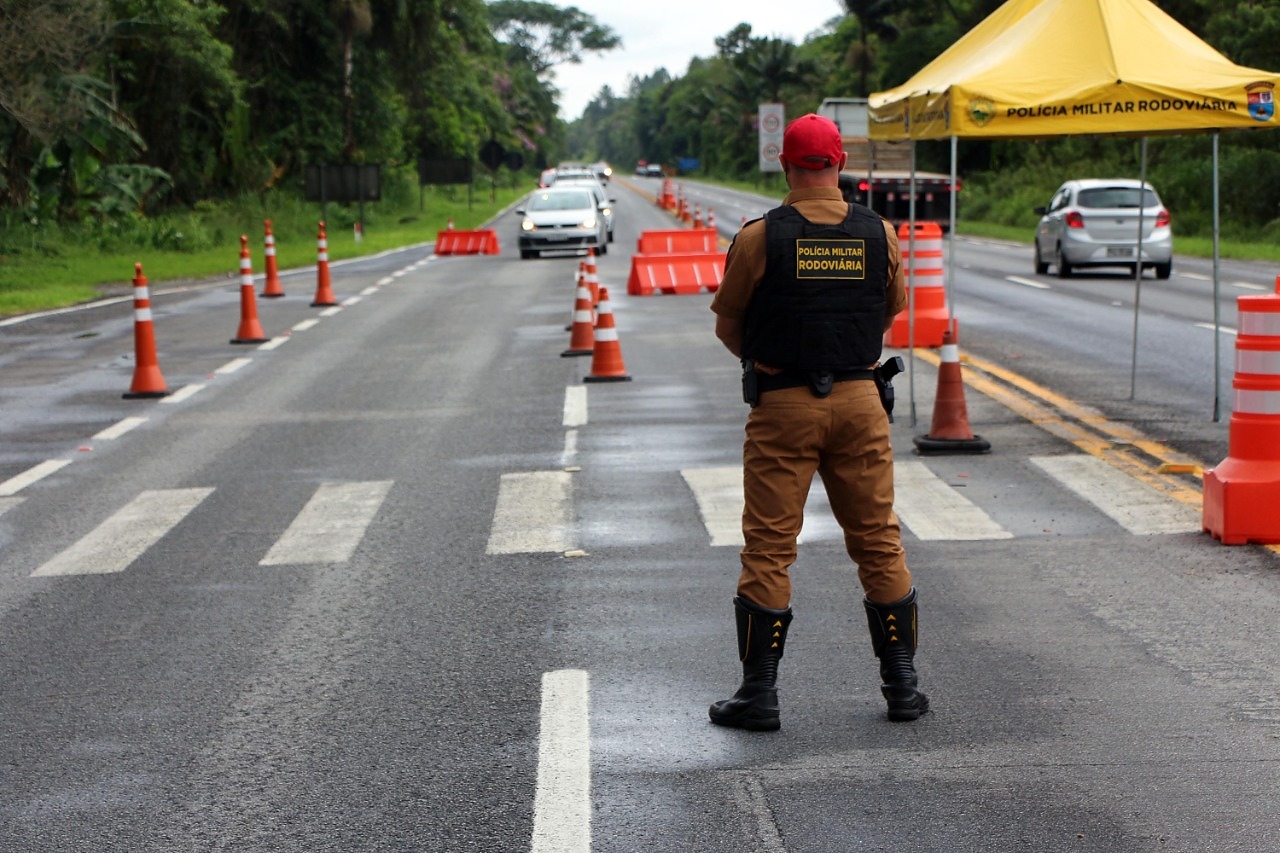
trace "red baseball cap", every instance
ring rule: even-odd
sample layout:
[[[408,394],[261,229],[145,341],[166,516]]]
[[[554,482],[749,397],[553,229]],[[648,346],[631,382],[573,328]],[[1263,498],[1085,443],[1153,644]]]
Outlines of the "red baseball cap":
[[[844,152],[839,128],[831,119],[811,113],[796,119],[789,124],[784,133],[781,158],[798,167],[813,170],[817,170],[839,165]]]

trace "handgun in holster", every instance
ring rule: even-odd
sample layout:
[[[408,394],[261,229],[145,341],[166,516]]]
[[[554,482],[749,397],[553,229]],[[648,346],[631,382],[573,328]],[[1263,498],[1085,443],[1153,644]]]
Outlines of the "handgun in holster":
[[[742,375],[743,401],[753,408],[759,404],[759,390],[755,365],[753,359],[742,359]]]
[[[893,356],[877,366],[873,371],[874,379],[882,404],[891,424],[893,420],[893,411],[895,400],[895,394],[892,382],[893,377],[905,370],[904,362],[901,356]]]

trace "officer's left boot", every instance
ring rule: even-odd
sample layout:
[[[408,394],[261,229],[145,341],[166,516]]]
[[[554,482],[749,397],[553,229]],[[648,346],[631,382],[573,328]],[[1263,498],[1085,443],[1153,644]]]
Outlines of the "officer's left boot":
[[[780,728],[780,715],[776,684],[778,663],[783,655],[787,630],[792,618],[792,611],[765,608],[739,595],[734,600],[739,651],[743,674],[742,684],[731,698],[715,702],[710,706],[709,715],[712,722],[719,725],[761,731],[772,731]]]
[[[893,721],[912,721],[929,710],[928,697],[918,689],[918,678],[914,666],[914,656],[917,644],[917,594],[914,588],[902,600],[888,604],[879,604],[864,598],[873,648],[880,661],[881,689],[888,706],[888,718]]]

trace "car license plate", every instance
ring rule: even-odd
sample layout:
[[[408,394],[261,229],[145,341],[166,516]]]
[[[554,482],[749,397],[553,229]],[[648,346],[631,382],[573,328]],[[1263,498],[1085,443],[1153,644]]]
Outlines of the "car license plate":
[[[1134,253],[1133,247],[1109,246],[1111,247],[1107,247],[1106,255],[1110,258],[1121,257],[1132,257]]]
[[[550,242],[561,241],[565,241],[569,239],[569,235],[565,234],[550,234],[545,238]]]

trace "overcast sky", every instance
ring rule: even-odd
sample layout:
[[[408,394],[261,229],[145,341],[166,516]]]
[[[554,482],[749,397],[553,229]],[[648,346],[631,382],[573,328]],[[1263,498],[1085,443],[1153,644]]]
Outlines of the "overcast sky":
[[[715,55],[715,40],[741,23],[750,23],[755,37],[784,37],[798,44],[844,10],[840,0],[694,0],[564,0],[556,5],[575,6],[622,37],[623,48],[602,54],[588,54],[580,65],[564,64],[555,68],[555,85],[561,92],[561,115],[567,122],[576,119],[604,85],[608,85],[616,95],[625,96],[629,76],[645,77],[662,66],[674,77],[683,76],[691,59]]]

